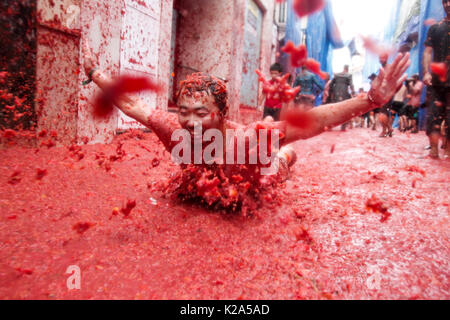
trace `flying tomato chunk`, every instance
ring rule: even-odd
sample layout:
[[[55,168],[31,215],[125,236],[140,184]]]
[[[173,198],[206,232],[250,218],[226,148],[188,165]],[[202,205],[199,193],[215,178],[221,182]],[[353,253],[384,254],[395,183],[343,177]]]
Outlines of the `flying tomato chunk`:
[[[448,71],[446,63],[442,62],[443,63],[431,63],[431,72],[435,74],[440,78],[438,79],[442,82],[446,82],[447,81],[447,77]]]
[[[311,58],[310,58],[306,60],[305,65],[307,69],[314,73],[318,75],[323,79],[327,78],[326,77],[326,74],[320,70],[321,66],[319,62]]]
[[[375,55],[380,57],[384,55],[390,56],[388,55],[390,55],[395,51],[394,48],[387,46],[383,44],[371,37],[361,36],[361,38],[363,42],[363,46],[366,50]]]
[[[262,82],[262,92],[267,95],[267,98],[278,99],[283,102],[287,103],[293,100],[300,90],[300,87],[292,88],[287,82],[290,74],[286,74],[280,77],[275,78],[273,82],[267,81],[264,76],[259,70],[255,70],[259,77],[259,81]]]
[[[294,0],[293,3],[293,8],[296,13],[299,17],[303,17],[311,14],[322,9],[325,5],[324,0]]]
[[[257,73],[258,77],[258,81],[264,83],[262,84],[267,83],[267,81],[264,76],[260,70],[256,69],[255,72]]]
[[[290,55],[290,61],[292,66],[295,67],[301,67],[305,62],[307,58],[307,49],[305,45],[301,44],[297,47],[295,47],[293,42],[292,41],[288,41],[284,47],[283,46],[282,51]]]
[[[284,91],[284,95],[286,100],[289,100],[286,102],[292,101],[297,95],[300,91],[301,90],[300,86],[297,87],[288,89]]]

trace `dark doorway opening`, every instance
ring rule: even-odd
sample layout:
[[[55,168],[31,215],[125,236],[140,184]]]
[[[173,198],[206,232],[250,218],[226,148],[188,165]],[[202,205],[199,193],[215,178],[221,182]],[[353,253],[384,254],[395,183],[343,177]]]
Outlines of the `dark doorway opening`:
[[[36,120],[35,108],[36,68],[36,53],[37,49],[36,32],[36,0],[18,0],[14,1],[6,0],[0,0],[0,115],[0,130],[8,129],[23,130],[35,130]]]

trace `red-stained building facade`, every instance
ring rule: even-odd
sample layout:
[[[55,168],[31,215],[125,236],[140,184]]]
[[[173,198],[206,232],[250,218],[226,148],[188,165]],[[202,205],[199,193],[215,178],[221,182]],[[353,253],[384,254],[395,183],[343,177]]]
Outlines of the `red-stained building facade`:
[[[258,68],[268,74],[270,65],[276,60],[278,30],[274,20],[275,0],[64,0],[37,0],[36,103],[36,130],[56,131],[59,143],[66,144],[74,142],[108,143],[118,131],[138,125],[117,110],[109,119],[99,120],[92,117],[92,101],[99,89],[93,83],[83,87],[82,83],[86,78],[82,66],[81,43],[86,40],[92,48],[102,69],[110,76],[117,76],[124,73],[148,76],[158,80],[165,88],[160,94],[143,94],[142,98],[146,101],[149,108],[170,109],[179,83],[187,74],[199,71],[211,74],[226,80],[230,99],[230,117],[234,120],[245,122],[260,118],[261,113],[257,106],[259,87],[254,69]]]

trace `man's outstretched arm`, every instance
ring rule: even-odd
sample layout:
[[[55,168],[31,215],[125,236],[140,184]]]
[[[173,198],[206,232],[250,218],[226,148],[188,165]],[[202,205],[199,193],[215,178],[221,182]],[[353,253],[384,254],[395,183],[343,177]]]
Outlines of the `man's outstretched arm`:
[[[406,80],[407,76],[405,72],[410,65],[409,54],[399,54],[391,65],[385,70],[382,68],[377,78],[373,81],[371,89],[367,95],[344,101],[339,103],[326,105],[315,108],[308,111],[307,116],[311,118],[311,125],[306,128],[300,128],[287,124],[286,127],[286,138],[283,142],[283,144],[291,143],[297,140],[310,138],[350,120],[354,117],[386,104],[393,96],[397,88]]]
[[[155,133],[168,150],[170,150],[171,138],[172,132],[179,127],[176,115],[160,110],[151,109],[140,99],[137,96],[129,94],[123,94],[116,99],[114,103],[122,112],[149,128]],[[92,80],[97,86],[103,90],[107,89],[112,84],[112,80],[99,70],[95,69],[95,65],[91,51],[86,42],[83,47],[84,61],[84,66],[86,74],[89,74],[92,70],[96,70],[92,74]]]

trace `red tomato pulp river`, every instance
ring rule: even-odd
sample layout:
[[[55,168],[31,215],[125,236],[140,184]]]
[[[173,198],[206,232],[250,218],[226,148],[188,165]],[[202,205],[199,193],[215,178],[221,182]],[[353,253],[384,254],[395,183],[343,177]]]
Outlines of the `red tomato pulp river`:
[[[376,132],[365,129],[355,129],[347,132],[331,131],[309,140],[294,143],[299,159],[292,169],[291,179],[277,189],[278,197],[259,209],[257,218],[208,211],[200,207],[175,202],[160,188],[178,168],[170,162],[170,156],[152,133],[120,135],[111,145],[92,145],[77,147],[42,147],[38,149],[13,146],[3,149],[0,161],[0,298],[5,299],[397,299],[450,299],[449,202],[450,162],[419,158],[426,153],[427,138],[423,133],[409,136],[398,134],[392,138],[381,139]],[[72,265],[79,266],[81,273],[81,290],[68,290],[66,269]]]

